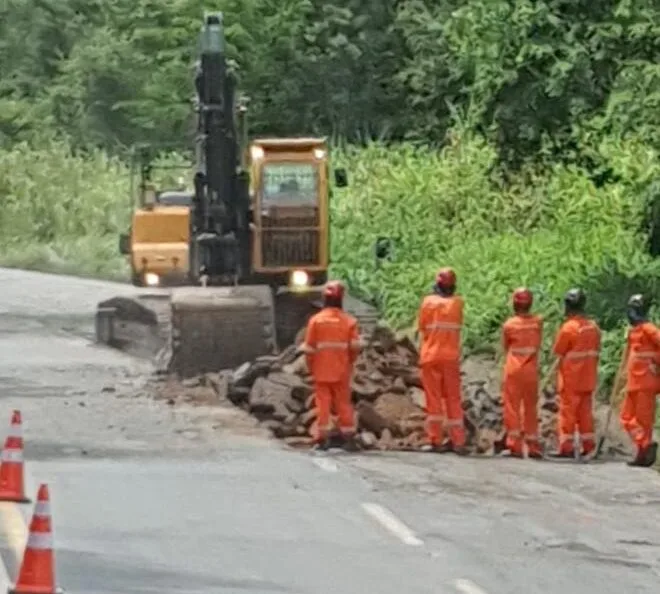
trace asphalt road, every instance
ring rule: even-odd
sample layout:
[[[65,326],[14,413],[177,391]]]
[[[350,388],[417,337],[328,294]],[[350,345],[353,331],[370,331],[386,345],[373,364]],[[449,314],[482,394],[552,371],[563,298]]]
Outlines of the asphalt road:
[[[581,465],[527,461],[458,459],[452,456],[363,454],[318,457],[286,450],[257,430],[238,410],[215,407],[170,408],[140,394],[148,364],[90,343],[95,303],[107,297],[133,290],[126,286],[0,269],[0,435],[14,408],[20,408],[24,416],[29,493],[35,494],[38,482],[49,482],[53,506],[58,582],[68,592],[86,594],[174,593],[397,594],[618,594],[657,593],[660,576],[660,477],[651,471],[627,468],[620,463]],[[31,507],[0,503],[0,589],[13,578],[26,536],[25,521]]]

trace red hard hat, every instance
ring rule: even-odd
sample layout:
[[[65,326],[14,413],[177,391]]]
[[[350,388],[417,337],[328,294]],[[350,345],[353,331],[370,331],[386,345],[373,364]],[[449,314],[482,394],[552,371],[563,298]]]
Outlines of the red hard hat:
[[[524,287],[516,289],[513,293],[512,297],[513,307],[529,308],[533,304],[533,293],[528,289]]]
[[[451,289],[456,286],[457,279],[456,274],[452,268],[446,267],[439,270],[436,276],[436,285],[441,288]]]
[[[343,299],[345,290],[343,284],[339,281],[329,281],[325,286],[323,292],[324,297],[328,298]]]

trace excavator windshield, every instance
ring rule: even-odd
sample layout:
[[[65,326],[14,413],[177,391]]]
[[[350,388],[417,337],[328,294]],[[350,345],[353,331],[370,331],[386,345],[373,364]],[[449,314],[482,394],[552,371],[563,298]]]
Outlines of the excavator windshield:
[[[318,164],[301,162],[268,162],[263,165],[262,174],[262,205],[266,207],[273,206],[318,206],[318,197],[319,175]]]

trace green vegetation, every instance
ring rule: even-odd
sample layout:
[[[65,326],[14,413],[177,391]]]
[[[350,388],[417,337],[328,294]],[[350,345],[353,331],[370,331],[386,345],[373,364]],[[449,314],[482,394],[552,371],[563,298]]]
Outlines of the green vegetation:
[[[342,0],[208,0],[207,8],[225,11],[230,53],[243,90],[250,98],[250,118],[253,134],[324,134],[334,139],[336,160],[348,166],[352,187],[335,192],[332,209],[334,273],[348,280],[353,290],[382,304],[393,324],[408,326],[439,265],[455,266],[468,306],[467,347],[474,349],[492,343],[508,310],[509,291],[523,283],[535,289],[551,335],[560,316],[561,294],[576,283],[588,289],[591,309],[606,331],[605,370],[610,378],[620,345],[623,305],[632,290],[658,294],[660,266],[648,253],[648,232],[660,203],[657,181],[660,122],[660,10],[651,0],[406,0],[402,2]],[[137,141],[174,142],[184,151],[191,143],[192,68],[200,15],[199,2],[154,0],[7,0],[0,11],[0,263],[115,278],[127,277],[126,265],[117,253],[117,234],[126,228],[129,216],[128,148]],[[395,261],[375,264],[372,242],[381,235],[396,239]]]

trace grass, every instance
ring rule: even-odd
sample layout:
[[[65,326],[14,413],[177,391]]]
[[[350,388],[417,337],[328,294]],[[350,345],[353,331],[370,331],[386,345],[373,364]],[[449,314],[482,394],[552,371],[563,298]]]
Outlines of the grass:
[[[530,285],[537,297],[536,309],[547,318],[546,339],[549,343],[561,318],[561,295],[576,284],[587,289],[590,311],[604,328],[603,377],[610,379],[618,362],[624,330],[623,310],[629,294],[640,291],[654,295],[660,288],[660,264],[646,255],[643,235],[639,231],[644,209],[640,196],[649,181],[658,176],[657,156],[640,143],[611,140],[593,148],[603,154],[623,181],[596,189],[583,170],[559,165],[548,171],[527,170],[505,185],[493,172],[497,153],[481,137],[455,132],[452,143],[441,152],[404,145],[390,150],[378,145],[335,152],[334,163],[348,166],[350,187],[335,191],[331,205],[333,275],[347,281],[352,291],[381,304],[392,325],[405,328],[412,324],[422,295],[429,290],[438,266],[451,265],[458,271],[460,292],[467,298],[465,345],[470,352],[495,344],[501,324],[509,313],[509,295],[517,285]],[[128,268],[117,248],[117,236],[127,228],[131,212],[129,168],[98,150],[76,155],[64,141],[45,139],[37,150],[22,144],[0,154],[0,265],[120,280],[128,278]],[[376,263],[373,250],[375,240],[383,235],[395,240],[394,261]]]

